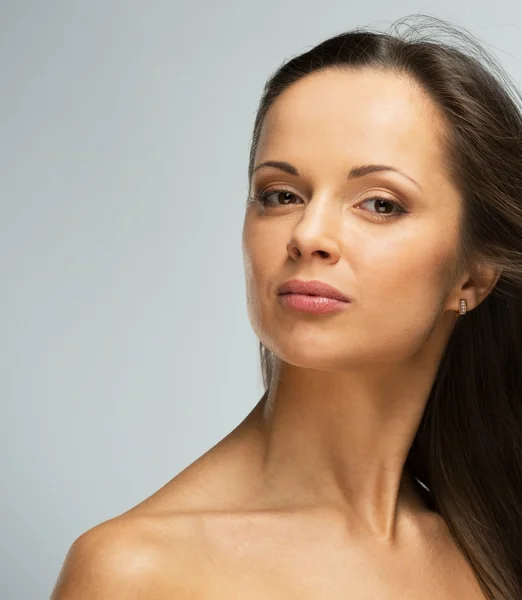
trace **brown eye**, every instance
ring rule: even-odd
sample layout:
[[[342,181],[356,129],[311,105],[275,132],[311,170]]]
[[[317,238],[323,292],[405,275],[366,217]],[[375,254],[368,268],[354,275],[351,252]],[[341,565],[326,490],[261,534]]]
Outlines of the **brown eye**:
[[[253,197],[256,201],[260,202],[264,206],[270,205],[277,206],[282,206],[294,203],[295,199],[299,199],[299,197],[294,193],[284,189],[269,189]],[[274,197],[273,201],[268,199],[273,196]]]
[[[368,202],[374,202],[377,209],[377,211],[373,213],[379,218],[388,219],[402,214],[406,214],[407,212],[399,203],[392,201],[387,198],[380,196],[374,196],[365,200],[361,204]],[[392,212],[394,208],[398,210]],[[391,208],[387,211],[386,207]]]
[[[273,188],[265,191],[259,194],[255,194],[250,198],[265,207],[279,207],[296,203],[301,198],[289,190],[282,188],[281,189]],[[383,196],[372,196],[359,204],[374,202],[376,211],[367,211],[371,213],[378,219],[389,219],[409,213],[400,203],[391,200]]]

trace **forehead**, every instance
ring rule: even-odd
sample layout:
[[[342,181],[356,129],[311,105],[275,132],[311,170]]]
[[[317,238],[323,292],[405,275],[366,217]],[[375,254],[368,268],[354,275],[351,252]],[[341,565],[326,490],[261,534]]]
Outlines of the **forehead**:
[[[303,167],[308,167],[313,156],[313,166],[346,171],[350,163],[385,163],[404,169],[415,178],[422,179],[435,173],[438,166],[441,147],[440,135],[444,132],[443,118],[420,86],[407,77],[388,72],[367,69],[360,71],[338,71],[330,70],[314,73],[299,80],[287,88],[275,101],[267,112],[260,134],[256,163],[269,158],[300,162]]]

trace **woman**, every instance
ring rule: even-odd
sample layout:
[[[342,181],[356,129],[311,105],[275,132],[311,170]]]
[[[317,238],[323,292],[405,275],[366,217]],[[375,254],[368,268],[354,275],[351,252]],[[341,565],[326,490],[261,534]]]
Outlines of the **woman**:
[[[394,26],[390,34],[358,29],[333,37],[282,65],[265,86],[254,127],[249,166],[249,195],[242,234],[249,318],[259,340],[266,393],[243,422],[214,447],[140,505],[84,533],[72,544],[52,595],[53,600],[119,598],[276,599],[392,598],[516,600],[522,598],[522,412],[521,341],[522,233],[522,117],[508,79],[472,38],[436,19],[437,25],[469,43],[470,53],[430,39],[409,39]]]

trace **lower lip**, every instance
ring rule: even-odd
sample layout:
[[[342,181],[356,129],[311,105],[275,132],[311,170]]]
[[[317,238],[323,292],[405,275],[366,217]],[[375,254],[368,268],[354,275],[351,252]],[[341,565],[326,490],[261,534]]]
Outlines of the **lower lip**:
[[[319,314],[328,313],[341,310],[347,307],[351,303],[330,298],[317,296],[313,296],[298,294],[283,294],[279,296],[284,306],[298,311]]]

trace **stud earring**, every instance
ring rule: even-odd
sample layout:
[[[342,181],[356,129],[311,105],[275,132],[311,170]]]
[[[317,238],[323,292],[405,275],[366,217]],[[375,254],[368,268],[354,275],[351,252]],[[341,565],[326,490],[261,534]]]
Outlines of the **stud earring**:
[[[459,314],[461,315],[465,315],[467,311],[467,302],[465,299],[461,299],[460,302]]]

